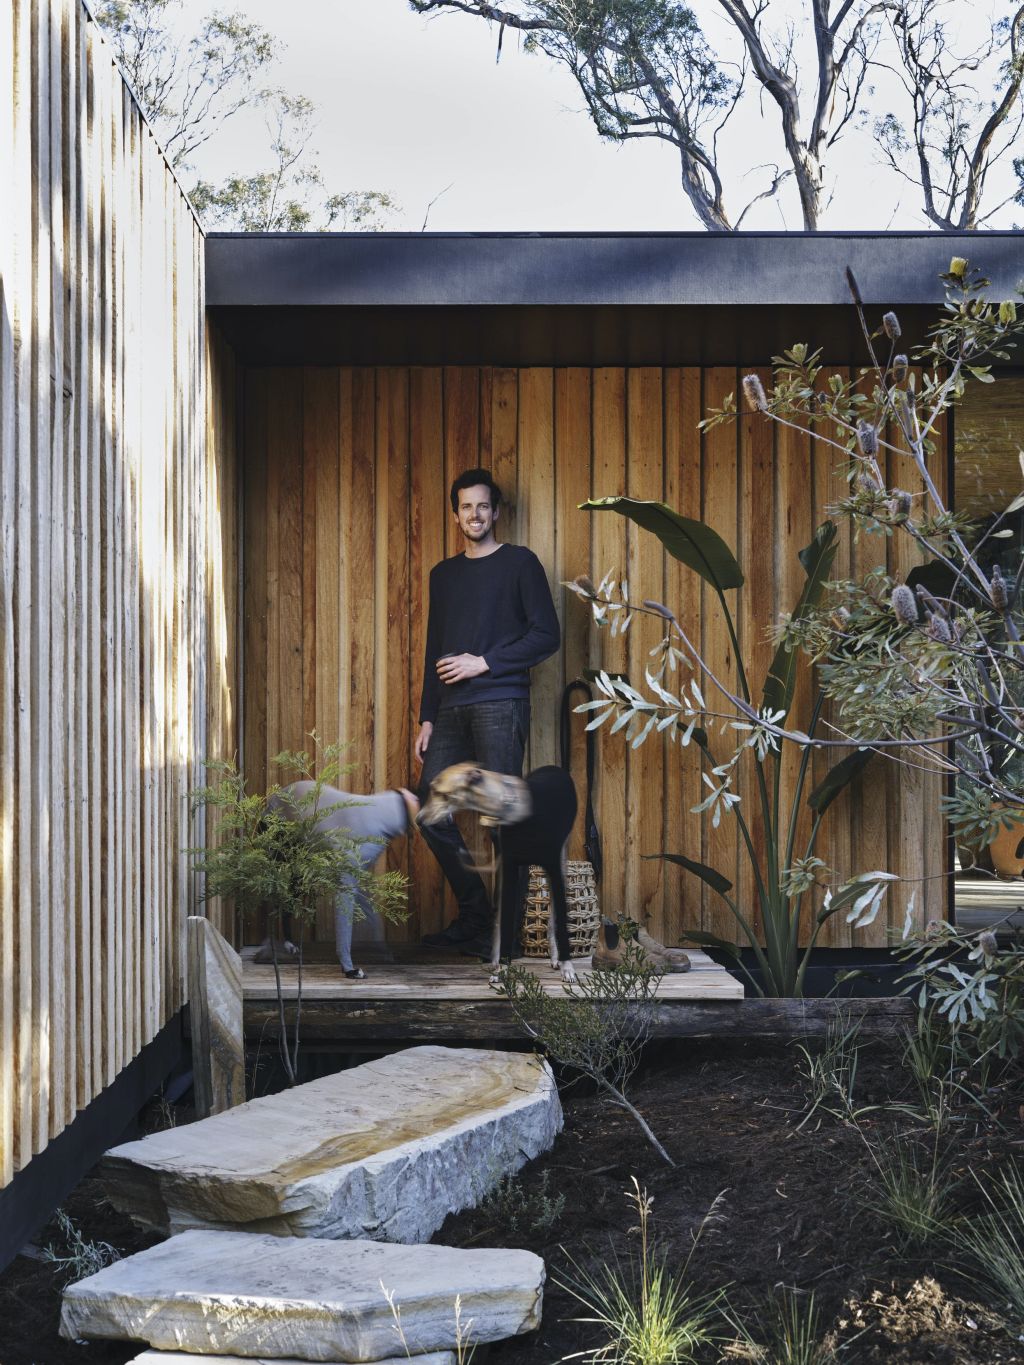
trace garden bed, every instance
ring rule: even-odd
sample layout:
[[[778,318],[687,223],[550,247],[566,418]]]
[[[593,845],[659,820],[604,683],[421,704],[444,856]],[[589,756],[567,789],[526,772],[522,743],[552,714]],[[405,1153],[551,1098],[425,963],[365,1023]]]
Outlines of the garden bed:
[[[700,1232],[689,1266],[698,1291],[726,1288],[733,1312],[754,1324],[767,1296],[784,1286],[815,1295],[823,1325],[834,1337],[841,1361],[983,1365],[1024,1361],[1024,1349],[994,1310],[997,1305],[950,1264],[945,1251],[895,1250],[893,1228],[870,1207],[880,1187],[868,1143],[927,1141],[927,1126],[907,1112],[918,1104],[917,1093],[894,1040],[865,1041],[858,1056],[852,1096],[859,1127],[834,1116],[830,1095],[810,1118],[804,1057],[796,1046],[699,1041],[653,1045],[632,1094],[678,1165],[669,1169],[644,1142],[629,1117],[594,1096],[570,1090],[565,1097],[566,1128],[555,1147],[484,1207],[449,1219],[436,1239],[453,1245],[526,1246],[544,1255],[550,1272],[541,1331],[489,1349],[491,1365],[547,1365],[597,1342],[593,1329],[571,1322],[583,1311],[555,1281],[571,1257],[584,1266],[627,1256],[637,1248],[636,1216],[625,1195],[634,1176],[653,1198],[653,1230],[674,1265],[684,1262]],[[62,1342],[57,1336],[59,1277],[48,1262],[19,1257],[0,1278],[2,1365],[120,1365],[137,1352],[116,1344]],[[985,1172],[1011,1159],[1019,1148],[1019,1122],[1024,1092],[1015,1079],[968,1103],[943,1139],[954,1177]],[[67,1202],[66,1209],[85,1241],[107,1241],[123,1253],[151,1243],[105,1205],[94,1180],[87,1177]],[[744,1359],[710,1346],[701,1361]],[[53,1224],[39,1242],[60,1241]]]

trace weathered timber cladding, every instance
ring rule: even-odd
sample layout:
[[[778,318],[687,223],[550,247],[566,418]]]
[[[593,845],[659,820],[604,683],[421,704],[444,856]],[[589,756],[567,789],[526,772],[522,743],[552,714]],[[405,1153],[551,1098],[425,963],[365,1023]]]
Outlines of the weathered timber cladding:
[[[207,546],[226,551],[233,511],[219,535],[217,469],[206,467],[202,239],[199,227],[87,11],[77,0],[12,0],[0,19],[0,373],[0,1186],[4,1184],[106,1086],[178,1010],[183,998],[185,917],[197,904],[185,849],[202,838],[202,824],[188,819],[188,795],[203,779],[208,681],[217,743],[233,749],[227,675],[234,666],[232,627],[215,609],[209,629],[223,648],[207,669],[207,594],[237,614],[221,568],[207,565]],[[220,416],[213,449],[226,469],[229,411]],[[211,367],[230,364],[223,348]]]
[[[499,537],[531,545],[547,567],[563,631],[563,652],[534,671],[530,767],[557,760],[557,702],[562,684],[588,666],[628,671],[638,681],[660,632],[651,618],[636,618],[625,639],[595,629],[583,604],[559,584],[581,572],[628,574],[631,596],[664,599],[694,631],[719,675],[735,681],[738,663],[711,592],[647,536],[614,514],[577,511],[583,498],[623,492],[667,503],[714,526],[736,550],[747,579],[735,602],[741,658],[756,693],[773,653],[767,629],[796,600],[804,575],[796,556],[845,484],[825,443],[773,428],[755,413],[701,435],[696,422],[738,388],[735,369],[394,368],[250,369],[245,376],[244,463],[245,768],[254,788],[279,776],[268,760],[284,748],[308,747],[307,731],[351,742],[352,790],[412,782],[430,567],[462,547],[446,495],[452,477],[476,463],[491,467],[508,497],[499,522]],[[714,831],[690,810],[702,795],[697,751],[665,748],[655,737],[638,749],[600,732],[598,814],[605,847],[604,907],[646,919],[672,942],[685,926],[736,936],[726,908],[691,875],[643,857],[659,850],[679,851],[717,867],[737,883],[744,905],[754,914],[753,880],[731,824]],[[938,782],[907,776],[877,761],[860,784],[831,807],[823,855],[845,872],[885,869],[923,880],[915,900],[919,920],[944,915]],[[413,918],[393,935],[400,940],[439,927],[450,912],[430,853],[417,840],[395,845],[388,860],[410,874]],[[864,537],[856,547],[843,543],[835,574],[869,569],[888,553],[881,537]],[[902,900],[856,941],[884,946],[888,927],[904,922]],[[840,918],[822,944],[845,947],[854,940]],[[740,775],[747,810],[755,811],[752,767]],[[806,724],[810,686],[804,683],[793,719]],[[582,718],[576,718],[577,780],[582,789]],[[799,758],[787,761],[783,791],[796,782]],[[753,840],[763,846],[767,834],[754,817]],[[814,775],[822,777],[830,760],[814,757]],[[811,827],[806,810],[797,829],[802,840]],[[578,828],[570,856],[581,856]],[[914,489],[907,467],[898,482]],[[317,933],[331,937],[326,918]]]

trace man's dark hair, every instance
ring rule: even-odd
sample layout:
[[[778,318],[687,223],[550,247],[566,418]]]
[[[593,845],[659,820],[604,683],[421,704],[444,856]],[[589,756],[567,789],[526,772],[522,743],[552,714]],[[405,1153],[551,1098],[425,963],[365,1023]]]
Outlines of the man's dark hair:
[[[485,485],[489,488],[492,506],[492,510],[497,510],[501,501],[501,491],[488,470],[477,468],[466,471],[455,479],[451,486],[450,497],[453,512],[458,513],[458,496],[460,491],[466,488],[481,485]]]

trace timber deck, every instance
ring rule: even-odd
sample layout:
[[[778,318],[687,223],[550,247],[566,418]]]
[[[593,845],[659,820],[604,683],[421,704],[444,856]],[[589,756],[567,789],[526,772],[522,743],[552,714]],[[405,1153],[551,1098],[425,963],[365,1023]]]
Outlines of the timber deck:
[[[335,963],[312,961],[304,967],[301,1029],[304,1045],[341,1046],[419,1042],[527,1043],[507,1000],[489,986],[486,966],[464,960],[363,964],[368,976],[362,981],[346,980]],[[649,1011],[652,1038],[719,1037],[791,1038],[797,1034],[822,1032],[836,1015],[835,1001],[744,1000],[743,984],[701,951],[689,949],[692,971],[663,977]],[[278,1011],[273,967],[251,963],[252,950],[243,950],[243,995],[245,1036],[250,1043],[275,1036]],[[851,1017],[861,1019],[864,1034],[888,1035],[905,1027],[909,1004],[902,999],[840,1002]],[[561,982],[543,959],[518,959],[539,978],[549,994],[561,994]],[[296,986],[296,968],[282,968],[287,1018],[292,1019]],[[573,963],[580,974],[590,971],[588,958]]]

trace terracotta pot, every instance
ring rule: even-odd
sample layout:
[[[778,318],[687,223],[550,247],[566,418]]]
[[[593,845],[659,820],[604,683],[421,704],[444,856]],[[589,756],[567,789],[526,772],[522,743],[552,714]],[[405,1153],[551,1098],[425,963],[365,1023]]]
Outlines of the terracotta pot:
[[[1007,879],[1016,879],[1024,876],[1024,819],[1016,820],[1008,827],[1003,827],[990,842],[989,849],[994,870],[999,877]]]

